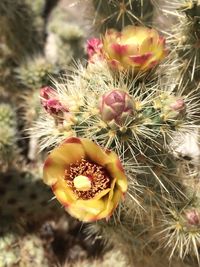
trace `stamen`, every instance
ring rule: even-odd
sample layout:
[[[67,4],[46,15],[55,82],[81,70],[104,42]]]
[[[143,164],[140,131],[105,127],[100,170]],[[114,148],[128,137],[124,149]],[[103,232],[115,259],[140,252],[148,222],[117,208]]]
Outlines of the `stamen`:
[[[65,170],[65,179],[67,183],[67,184],[73,191],[77,196],[77,198],[82,199],[90,199],[94,197],[96,195],[103,190],[109,188],[110,184],[110,179],[105,169],[101,166],[83,159],[80,159],[82,160],[72,164],[70,164],[69,170]],[[87,178],[90,182],[90,187],[85,190],[78,185],[77,180],[78,179],[80,183],[81,175],[83,178],[83,176]]]

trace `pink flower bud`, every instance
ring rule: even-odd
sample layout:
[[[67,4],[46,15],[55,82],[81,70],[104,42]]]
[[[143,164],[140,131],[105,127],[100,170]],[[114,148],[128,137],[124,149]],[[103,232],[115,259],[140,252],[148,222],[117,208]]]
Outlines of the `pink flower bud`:
[[[98,55],[99,58],[103,57],[102,56],[102,41],[100,39],[96,38],[92,38],[88,40],[87,43],[87,51],[89,58],[90,61],[94,55]]]
[[[178,99],[173,103],[169,106],[175,111],[181,111],[185,110],[186,107],[185,103],[183,99],[180,98]]]
[[[47,86],[42,88],[41,88],[40,92],[41,102],[42,105],[45,109],[50,115],[59,115],[59,113],[68,112],[69,110],[61,104],[58,98],[58,96],[56,92],[51,88]]]
[[[133,112],[134,107],[133,102],[129,94],[123,91],[116,89],[104,94],[100,99],[100,103],[99,108],[101,116],[103,121],[108,122],[110,122],[114,120],[116,124],[120,125],[124,123],[128,117],[128,116],[132,114]]]
[[[194,209],[190,210],[189,209],[186,213],[186,217],[189,224],[192,225],[200,225],[200,216],[199,212]]]

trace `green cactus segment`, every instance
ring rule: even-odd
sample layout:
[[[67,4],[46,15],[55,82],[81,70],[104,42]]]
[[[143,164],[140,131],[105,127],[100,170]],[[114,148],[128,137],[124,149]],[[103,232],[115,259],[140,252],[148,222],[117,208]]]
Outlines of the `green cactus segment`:
[[[113,0],[109,1],[99,0],[93,0],[93,3],[95,11],[95,23],[97,27],[104,31],[109,28],[114,28],[120,30],[125,26],[134,24],[139,25],[145,22],[150,22],[152,18],[153,10],[153,5],[150,1],[134,0]]]
[[[191,101],[187,96],[177,95],[171,92],[157,84],[152,85],[136,84],[125,82],[123,78],[116,82],[110,74],[109,70],[102,66],[102,73],[95,73],[95,63],[87,69],[80,67],[75,75],[68,80],[54,81],[57,98],[62,106],[66,108],[62,115],[60,113],[58,118],[51,116],[44,111],[43,117],[39,118],[34,128],[33,135],[41,140],[42,148],[53,145],[60,142],[67,137],[76,135],[80,137],[86,137],[94,140],[98,142],[103,146],[111,149],[116,147],[120,155],[124,155],[124,151],[131,153],[133,157],[145,149],[147,144],[153,149],[157,150],[168,143],[168,138],[175,132],[179,132],[190,126],[194,120],[192,110],[187,108],[187,103]]]
[[[19,58],[23,57],[28,54],[34,53],[36,51],[41,50],[43,41],[43,33],[36,27],[34,19],[34,14],[32,10],[28,4],[23,0],[18,0],[14,1],[10,0],[2,0],[0,4],[0,26],[1,24],[0,31],[1,35],[5,36],[6,42],[11,50],[14,54],[15,58],[19,59]]]
[[[189,1],[185,0],[181,1],[179,0],[174,2],[172,6],[170,1],[165,1],[168,3],[164,6],[163,11],[166,16],[168,21],[171,20],[176,22],[171,24],[169,28],[170,33],[169,42],[175,47],[178,54],[179,59],[183,61],[183,67],[182,65],[184,75],[185,83],[188,83],[188,77],[190,81],[196,80],[198,81],[199,74],[200,56],[200,32],[199,28],[200,22],[200,2],[197,0],[191,0]],[[190,89],[191,91],[190,86],[195,86],[188,84],[187,88],[189,93]]]
[[[16,143],[16,133],[15,129],[9,128],[11,127],[4,126],[4,127],[0,129],[0,161],[3,165],[3,161],[12,161],[15,155]],[[2,127],[1,123],[0,126],[1,127]]]
[[[76,19],[73,14],[71,14],[70,10],[64,8],[58,5],[53,11],[48,22],[47,26],[48,36],[45,51],[46,51],[46,55],[52,63],[57,64],[61,68],[66,68],[66,66],[72,62],[72,59],[82,58],[85,52],[85,31],[83,23],[77,23]]]
[[[12,73],[13,75],[13,71],[12,69],[14,65],[13,62],[13,56],[11,51],[3,40],[1,40],[0,47],[0,74],[1,78],[0,82],[0,86],[3,86],[7,88],[11,87],[12,89],[13,83],[13,78]]]
[[[199,263],[199,253],[198,253],[200,233],[200,216],[199,209],[194,208],[187,205],[180,210],[170,207],[166,212],[163,219],[160,224],[159,229],[157,236],[160,243],[160,247],[165,247],[170,253],[170,259],[177,255],[182,259],[186,257],[186,256],[190,258],[196,257]],[[199,264],[194,261],[195,266]]]
[[[3,126],[3,124],[9,126],[7,127],[11,127],[15,128],[16,126],[16,115],[13,109],[10,104],[0,103],[0,122]]]
[[[187,5],[187,3],[180,8],[182,11],[186,13],[186,15],[192,18],[194,18],[198,19],[198,18],[200,15],[200,4],[199,0],[192,0],[190,4],[191,5]]]
[[[42,223],[45,219],[57,216],[62,212],[62,210],[57,202],[52,200],[53,195],[50,189],[49,191],[43,183],[39,178],[27,172],[22,173],[14,172],[3,174],[1,172],[0,185],[1,198],[0,207],[0,212],[2,220],[6,218],[11,218],[10,223],[18,221],[23,220],[30,220],[34,221],[38,223]]]
[[[26,266],[33,267],[37,266],[40,267],[48,267],[49,265],[47,258],[45,256],[45,252],[41,239],[37,237],[38,236],[32,234],[24,236],[17,235],[17,234],[8,233],[1,236],[0,237],[0,267],[9,267],[13,266],[24,267],[28,267]]]
[[[39,116],[41,109],[41,105],[39,95],[39,90],[34,90],[30,91],[30,89],[26,95],[24,95],[24,101],[22,105],[23,110],[24,114],[23,113],[24,117],[25,123],[28,129],[29,128],[33,125],[33,122],[37,120]]]
[[[190,15],[186,17],[184,25],[182,25],[182,33],[184,37],[183,43],[181,47],[181,51],[180,52],[184,60],[185,59],[187,63],[188,62],[187,66],[191,75],[191,80],[195,77],[196,77],[198,81],[199,72],[200,60],[200,27],[199,29],[200,21],[200,5],[198,8],[198,16],[191,17]],[[197,71],[194,73],[195,69]],[[192,14],[192,9],[191,12]]]
[[[17,150],[16,146],[17,138],[17,122],[16,115],[13,109],[10,104],[0,103],[0,166],[5,164],[7,162],[11,162],[14,158],[16,156]]]
[[[142,194],[141,198],[143,198],[142,205],[144,213],[135,206],[132,198],[127,197],[126,203],[122,204],[114,217],[113,217],[107,222],[100,221],[96,224],[90,225],[88,231],[91,235],[97,233],[100,238],[104,237],[108,245],[112,241],[115,246],[124,251],[124,253],[129,255],[130,252],[133,257],[128,256],[131,261],[132,265],[136,263],[136,261],[143,263],[145,255],[150,261],[155,259],[156,255],[160,258],[164,248],[165,249],[167,258],[169,257],[174,264],[175,259],[182,261],[183,266],[193,258],[193,261],[194,266],[198,266],[199,254],[198,254],[200,231],[200,217],[199,208],[195,208],[192,204],[193,200],[187,198],[180,200],[171,199],[171,202],[164,202],[165,196],[159,196],[157,187],[155,186],[152,190],[148,189]],[[147,196],[148,194],[150,201],[146,202]],[[155,256],[155,249],[158,251]],[[172,197],[172,187],[170,191]],[[143,175],[143,181],[145,178]]]
[[[44,57],[41,55],[37,55],[39,56],[34,56],[33,58],[29,58],[24,62],[16,69],[17,75],[18,78],[20,82],[25,88],[32,89],[39,89],[43,86],[50,84],[50,80],[52,75],[58,74],[58,69],[52,64]]]
[[[25,0],[32,8],[33,12],[37,15],[35,16],[42,16],[42,14],[43,14],[46,2],[45,0],[37,0],[33,1],[29,0]]]

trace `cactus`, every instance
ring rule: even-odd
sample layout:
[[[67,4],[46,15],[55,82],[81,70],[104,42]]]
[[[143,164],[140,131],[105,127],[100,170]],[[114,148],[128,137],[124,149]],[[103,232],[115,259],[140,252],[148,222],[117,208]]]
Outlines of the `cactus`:
[[[96,27],[103,31],[108,28],[114,28],[120,31],[124,26],[129,25],[135,24],[140,25],[145,22],[150,23],[152,18],[153,12],[153,5],[151,1],[131,0],[110,0],[105,3],[103,0],[99,1],[95,0],[92,0],[93,6],[94,6],[95,14],[94,24],[96,24]]]
[[[73,59],[78,59],[82,57],[84,53],[84,47],[85,31],[84,22],[77,24],[76,18],[74,17],[73,12],[70,8],[66,8],[66,5],[61,1],[52,13],[48,22],[47,27],[48,35],[47,42],[45,48],[45,52],[46,56],[53,64],[57,64],[63,69],[72,62]]]
[[[51,251],[57,265],[82,266],[140,266],[199,266],[200,233],[199,138],[199,112],[200,108],[199,71],[199,30],[200,4],[199,0],[99,0],[76,1],[72,0],[50,1],[2,0],[0,4],[0,55],[0,71],[1,77],[0,88],[6,103],[0,103],[0,166],[1,170],[0,187],[1,199],[0,203],[1,229],[0,248],[7,251],[7,257],[0,252],[0,262],[5,266],[51,266],[54,262],[49,263],[40,239],[35,232],[37,227],[43,225],[51,218],[54,222],[54,235],[47,244]],[[83,228],[90,240],[101,240],[105,251],[101,254],[99,247],[90,242],[98,251],[97,259],[87,258],[85,245],[81,242],[84,252],[77,256],[74,250],[81,248],[68,242],[71,258],[62,247],[63,242],[59,230],[69,217],[65,216],[60,224],[55,221],[65,211],[82,222],[91,222]],[[16,225],[26,225],[23,233],[15,231]],[[68,239],[67,231],[61,230],[62,237]],[[73,60],[81,57],[81,61],[72,66]],[[33,223],[35,226],[31,233],[28,229]],[[42,176],[44,181],[51,189],[43,185]],[[90,12],[90,17],[85,13],[87,8]],[[14,104],[19,108],[16,115]],[[86,16],[92,25],[87,25]],[[43,164],[43,175],[39,169]],[[88,60],[84,62],[87,52]],[[16,245],[13,249],[13,241]]]
[[[14,163],[19,156],[19,150],[17,146],[17,134],[18,136],[17,129],[17,120],[15,112],[9,103],[0,103],[0,167],[1,169],[5,169],[8,164]]]
[[[54,148],[45,162],[44,171],[44,182],[53,187],[54,194],[70,214],[83,221],[99,221],[90,225],[90,231],[112,241],[126,256],[130,267],[148,263],[155,267],[161,258],[178,265],[183,260],[186,267],[192,259],[194,266],[198,265],[199,257],[198,253],[199,239],[199,213],[197,206],[199,195],[193,184],[193,180],[196,173],[188,170],[186,161],[178,162],[175,157],[171,143],[175,136],[179,136],[198,128],[199,120],[196,113],[199,108],[199,93],[197,84],[188,94],[189,83],[185,85],[185,80],[181,73],[178,56],[183,60],[186,55],[183,50],[179,53],[166,53],[166,47],[170,48],[172,42],[176,43],[176,38],[167,40],[167,45],[165,45],[164,37],[154,30],[139,26],[124,27],[127,23],[120,20],[120,16],[114,27],[123,31],[109,30],[99,39],[95,37],[88,41],[87,51],[89,58],[87,66],[79,65],[73,73],[58,80],[54,80],[52,95],[44,97],[41,90],[43,111],[33,127],[32,134],[40,140],[41,149]],[[83,138],[88,138],[101,145],[106,153],[117,153],[122,164],[120,171],[124,168],[128,181],[128,188],[125,200],[113,208],[106,221],[102,219],[106,196],[102,200],[100,192],[97,202],[96,195],[88,199],[82,196],[89,195],[94,174],[90,175],[85,170],[85,165],[77,159],[80,155],[93,163],[100,165],[93,168],[89,165],[88,169],[96,170],[100,177],[98,166],[102,166],[103,158],[101,153],[88,152]],[[106,204],[105,216],[113,203],[115,204],[119,194],[114,191],[110,198],[111,204]],[[106,3],[100,1],[96,12],[101,12],[103,7],[108,10]],[[114,5],[123,4],[119,1],[111,1],[107,3],[111,9]],[[175,75],[165,70],[171,67],[178,69]],[[127,10],[131,10],[132,1],[127,1]],[[160,255],[163,247],[166,251],[166,255]],[[152,253],[156,248],[157,252],[155,259]],[[81,144],[87,150],[83,153],[81,149]],[[75,193],[79,195],[78,200],[73,198]],[[72,150],[77,152],[76,157],[72,154]],[[153,1],[156,7],[160,4]],[[105,23],[106,29],[111,26]],[[105,172],[109,177],[109,169]],[[78,165],[82,171],[77,171]],[[121,179],[119,187],[123,184]],[[72,176],[72,168],[75,169]],[[114,170],[112,166],[112,177]]]
[[[25,0],[31,7],[34,13],[38,16],[42,16],[45,8],[45,0],[38,0],[34,1],[34,2],[29,0]]]
[[[160,10],[167,16],[168,20],[176,21],[171,25],[167,31],[169,36],[169,43],[176,46],[176,50],[179,54],[180,61],[183,61],[183,72],[187,74],[185,79],[189,78],[191,81],[195,78],[198,80],[198,75],[199,57],[199,40],[200,36],[199,29],[199,1],[194,0],[188,1],[182,0],[184,1],[174,1],[173,6],[170,1],[164,1],[164,5]],[[196,75],[196,78],[193,76]],[[176,24],[176,26],[173,25]]]
[[[46,121],[46,127],[43,121],[37,121],[34,132],[42,142],[42,147],[47,146],[52,147],[71,135],[93,139],[107,149],[115,149],[120,156],[127,175],[129,179],[129,187],[125,204],[121,205],[113,219],[106,223],[100,224],[105,237],[113,235],[111,239],[119,244],[126,247],[127,254],[131,247],[138,257],[138,252],[145,244],[145,238],[142,234],[144,231],[148,237],[155,234],[153,226],[159,225],[157,215],[163,218],[162,211],[172,203],[182,203],[181,209],[188,201],[184,195],[186,191],[180,181],[185,177],[177,172],[179,167],[168,150],[169,141],[173,133],[181,134],[197,122],[192,106],[188,107],[191,100],[188,95],[181,95],[182,92],[170,92],[170,83],[162,87],[159,81],[149,81],[149,85],[143,83],[137,84],[138,77],[134,78],[135,83],[130,83],[123,77],[117,80],[112,76],[108,67],[104,66],[101,58],[97,66],[92,61],[86,70],[81,65],[72,80],[58,82],[54,81],[55,87],[54,94],[62,107],[67,108],[60,113],[44,111],[43,117]],[[55,191],[57,198],[63,203],[64,197]],[[133,245],[134,236],[141,235],[141,241],[139,238],[134,241],[138,246]],[[190,252],[186,247],[181,259]],[[143,210],[150,210],[150,214],[145,215]],[[101,67],[101,73],[97,72],[99,63]],[[198,101],[196,101],[193,108],[197,109]],[[77,217],[77,213],[70,213]],[[142,222],[143,226],[137,227]],[[53,152],[56,156],[59,152]],[[53,162],[58,160],[52,158]],[[150,227],[149,231],[144,229]],[[192,179],[192,174],[188,179]]]
[[[29,267],[34,266],[36,265],[40,267],[44,266],[48,267],[49,265],[48,261],[45,257],[45,252],[43,247],[42,242],[36,235],[30,234],[26,236],[20,237],[22,236],[11,233],[8,233],[0,237],[0,266],[3,267],[19,266],[20,267],[31,266]]]
[[[125,257],[121,252],[121,251],[115,248],[111,248],[113,249],[105,253],[101,259],[81,259],[81,258],[75,262],[76,263],[70,265],[72,267],[80,267],[82,266],[87,267],[91,266],[92,267],[97,267],[101,266],[108,267],[112,265],[114,266],[125,267],[125,266],[129,267],[129,266]],[[67,261],[64,265],[63,267],[65,267],[69,266],[69,264],[71,263]]]
[[[0,49],[1,60],[0,61],[0,70],[1,78],[0,85],[7,88],[12,87],[14,83],[12,75],[13,73],[13,69],[15,65],[13,62],[12,56],[13,56],[11,51],[3,40],[1,40]],[[5,92],[5,89],[4,90]]]
[[[38,29],[35,25],[35,23],[32,8],[23,0],[18,0],[13,2],[12,0],[2,0],[0,6],[0,16],[1,34],[6,37],[6,42],[13,53],[14,51],[14,56],[16,59],[23,58],[25,55],[33,53],[41,50],[43,41],[42,30]]]
[[[25,124],[28,129],[38,117],[41,109],[40,101],[39,96],[39,90],[28,90],[28,92],[22,96],[23,100],[23,101],[21,104],[21,106],[23,110],[23,115]]]
[[[31,220],[41,224],[45,219],[49,218],[54,217],[55,213],[58,215],[61,210],[59,206],[52,199],[52,194],[50,191],[46,191],[44,186],[39,178],[39,177],[28,172],[21,172],[14,170],[6,173],[1,173],[0,183],[1,193],[1,199],[0,208],[1,220],[7,220],[12,225],[13,222],[23,220],[27,223],[27,220]]]
[[[35,56],[32,58],[27,58],[16,70],[17,76],[19,80],[19,81],[25,88],[32,89],[39,89],[43,86],[49,84],[50,84],[50,75],[54,75],[58,73],[58,69],[52,64],[43,56],[41,55],[37,55],[39,56]]]

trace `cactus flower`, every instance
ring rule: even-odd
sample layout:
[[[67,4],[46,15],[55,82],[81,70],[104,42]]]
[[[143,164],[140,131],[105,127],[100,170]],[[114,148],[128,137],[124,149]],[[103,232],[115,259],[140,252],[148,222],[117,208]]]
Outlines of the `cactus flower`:
[[[64,112],[68,112],[68,109],[62,105],[58,98],[58,96],[54,90],[50,87],[47,86],[40,89],[40,93],[41,103],[44,108],[49,114],[53,116],[54,115],[58,116],[58,115],[63,113]]]
[[[174,101],[175,102],[170,105],[171,109],[178,112],[185,111],[186,106],[184,100],[182,98],[178,98]]]
[[[188,224],[196,226],[199,226],[200,224],[200,215],[198,211],[194,209],[190,209],[192,210],[188,210],[186,213],[186,216]]]
[[[58,200],[72,216],[86,222],[94,221],[110,217],[127,190],[127,180],[122,166],[117,155],[113,152],[104,150],[99,146],[93,142],[87,139],[77,138],[73,137],[67,139],[59,146],[52,151],[46,160],[44,166],[43,178],[45,183],[52,187],[53,192]]]
[[[87,41],[87,53],[90,61],[94,61],[91,59],[95,56],[98,56],[100,59],[102,56],[102,41],[100,39],[96,38],[92,38]]]
[[[102,50],[104,55],[110,66],[118,70],[127,70],[133,69],[137,71],[140,70],[148,70],[156,65],[164,58],[166,54],[165,43],[165,39],[159,35],[157,31],[146,27],[134,26],[127,26],[120,32],[113,29],[109,29],[105,34],[103,41],[103,46]]]
[[[132,99],[130,95],[122,90],[115,89],[113,90],[108,92],[101,96],[99,105],[99,109],[101,116],[102,120],[108,123],[112,123],[113,121],[118,125],[122,125],[128,118],[132,113],[133,115],[134,108],[134,104]]]
[[[154,105],[155,109],[159,109],[161,112],[161,118],[165,121],[171,120],[175,120],[179,119],[183,117],[186,111],[186,105],[184,99],[181,99],[183,98],[177,96],[171,95],[168,93],[162,93],[158,98],[154,100]]]

